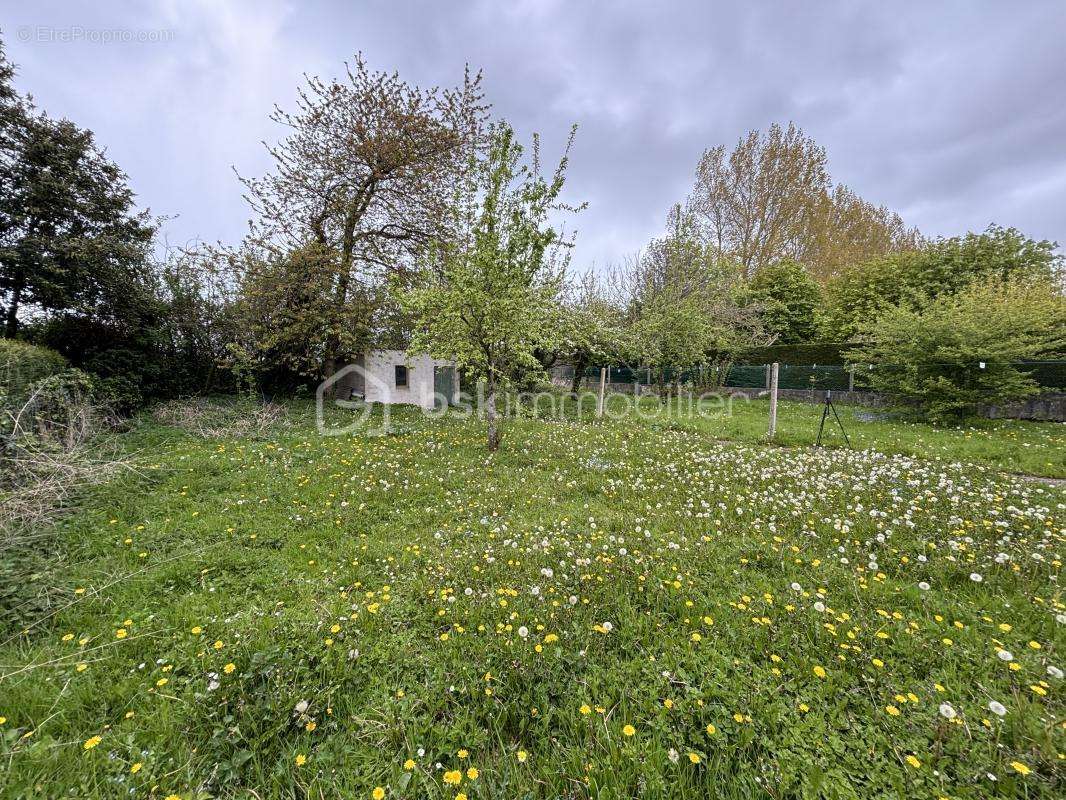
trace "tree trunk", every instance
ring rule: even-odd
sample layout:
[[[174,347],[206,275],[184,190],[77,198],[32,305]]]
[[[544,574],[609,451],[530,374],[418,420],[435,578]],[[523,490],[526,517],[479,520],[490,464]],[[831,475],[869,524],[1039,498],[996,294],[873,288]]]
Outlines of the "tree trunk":
[[[346,228],[341,267],[335,291],[336,325],[344,318],[345,308],[348,301],[348,293],[350,282],[350,273],[352,262],[352,250],[353,246],[351,230]],[[340,337],[336,330],[331,330],[326,339],[323,367],[323,380],[330,378],[336,373],[340,347]],[[334,383],[328,390],[328,397],[332,399],[336,394],[337,387]]]
[[[585,359],[579,358],[574,366],[574,374],[572,379],[571,392],[572,397],[576,400],[579,394],[583,373],[587,363]]]
[[[496,380],[495,375],[491,370],[487,377],[486,411],[488,448],[490,452],[495,452],[499,449],[500,438],[498,424],[496,402]]]
[[[7,312],[5,331],[5,338],[13,338],[17,335],[18,327],[18,317],[17,315],[25,286],[25,276],[21,267],[16,270],[12,287],[10,303]]]

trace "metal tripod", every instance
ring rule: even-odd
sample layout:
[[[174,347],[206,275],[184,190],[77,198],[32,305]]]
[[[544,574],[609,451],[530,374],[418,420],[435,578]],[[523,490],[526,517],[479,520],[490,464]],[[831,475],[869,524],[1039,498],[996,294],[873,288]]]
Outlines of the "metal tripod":
[[[820,423],[816,441],[816,446],[821,446],[821,442],[826,421],[830,411],[831,410],[836,421],[844,437],[846,443],[849,449],[853,449],[848,436],[837,411],[831,400],[831,391],[827,390],[825,398],[823,412]]]

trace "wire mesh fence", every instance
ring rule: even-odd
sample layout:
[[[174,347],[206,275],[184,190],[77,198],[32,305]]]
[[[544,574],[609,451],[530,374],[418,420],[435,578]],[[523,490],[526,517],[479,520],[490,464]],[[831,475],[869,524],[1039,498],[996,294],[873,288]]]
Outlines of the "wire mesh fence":
[[[652,385],[660,383],[699,386],[719,385],[736,388],[769,388],[769,364],[735,364],[730,366],[725,382],[714,380],[717,376],[713,367],[706,366],[689,369],[666,368],[660,375],[658,370],[646,367],[606,366],[606,382],[610,384],[629,384]],[[875,373],[881,378],[887,373],[902,372],[905,366],[892,364],[862,365],[779,364],[778,388],[845,391],[870,391]],[[1012,365],[1032,378],[1041,389],[1050,392],[1066,392],[1066,360],[1021,361]],[[574,369],[571,365],[553,368],[553,377],[568,382],[573,381]],[[975,374],[992,366],[981,362],[971,365],[958,365],[960,375],[971,371]],[[587,381],[599,381],[601,365],[583,369],[582,378]]]

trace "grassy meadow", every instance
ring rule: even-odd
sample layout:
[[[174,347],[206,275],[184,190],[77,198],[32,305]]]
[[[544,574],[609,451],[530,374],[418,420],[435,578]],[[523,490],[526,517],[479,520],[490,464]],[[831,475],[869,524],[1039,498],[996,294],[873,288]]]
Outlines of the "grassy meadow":
[[[0,797],[270,798],[896,798],[1061,797],[1066,789],[1066,708],[1063,691],[1066,608],[1059,583],[1066,532],[1066,489],[1006,472],[1063,476],[1062,426],[998,422],[952,432],[842,412],[857,449],[810,449],[821,408],[782,404],[780,447],[762,445],[766,404],[757,402],[701,419],[515,420],[505,423],[503,450],[489,457],[478,420],[394,412],[386,435],[318,436],[309,406],[292,403],[283,417],[260,430],[168,424],[146,414],[120,440],[139,468],[93,490],[41,547],[0,635]]]

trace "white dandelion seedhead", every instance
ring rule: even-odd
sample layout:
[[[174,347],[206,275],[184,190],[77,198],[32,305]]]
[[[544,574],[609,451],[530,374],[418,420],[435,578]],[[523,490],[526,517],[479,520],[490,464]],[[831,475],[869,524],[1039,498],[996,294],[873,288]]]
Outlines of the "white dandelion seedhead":
[[[923,591],[929,591],[931,587],[929,583],[925,581],[922,581],[917,584],[919,589]]]
[[[972,582],[979,583],[983,582],[983,578],[981,574],[975,572],[970,574],[969,578]]]
[[[989,702],[988,707],[989,711],[998,716],[1003,717],[1006,715],[1007,711],[1006,707],[998,701],[993,700]]]
[[[939,706],[938,710],[940,715],[946,719],[951,720],[956,718],[957,712],[951,704],[947,702],[943,702]]]

